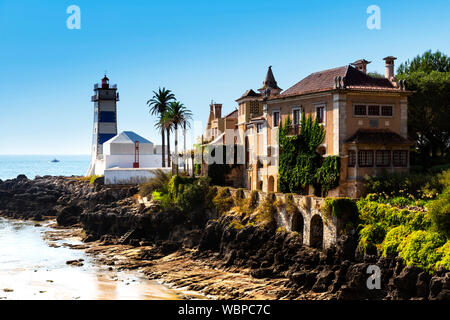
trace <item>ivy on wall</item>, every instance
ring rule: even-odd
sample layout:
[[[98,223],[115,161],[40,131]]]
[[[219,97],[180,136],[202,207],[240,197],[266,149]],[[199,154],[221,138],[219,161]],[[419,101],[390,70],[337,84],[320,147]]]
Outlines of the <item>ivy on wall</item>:
[[[338,156],[328,157],[324,158],[315,151],[325,139],[325,130],[319,123],[310,116],[307,119],[303,113],[300,125],[300,131],[298,135],[289,135],[292,123],[289,117],[284,124],[280,124],[279,131],[280,156],[279,159],[279,191],[285,193],[295,193],[302,194],[307,193],[306,188],[310,185],[314,186],[316,195],[322,196],[327,194],[329,190],[336,188],[339,184],[340,160]]]

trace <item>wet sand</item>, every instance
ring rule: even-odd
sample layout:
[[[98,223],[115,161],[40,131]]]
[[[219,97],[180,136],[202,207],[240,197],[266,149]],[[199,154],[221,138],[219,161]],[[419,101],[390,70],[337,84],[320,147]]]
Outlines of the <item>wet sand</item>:
[[[0,300],[8,299],[31,300],[35,299],[54,300],[78,299],[101,300],[123,300],[132,299],[143,300],[147,299],[162,300],[184,299],[183,294],[155,281],[150,280],[144,275],[136,271],[119,270],[98,264],[93,257],[89,255],[83,250],[74,250],[69,247],[84,247],[79,237],[73,235],[67,238],[49,242],[47,235],[59,231],[52,230],[49,226],[53,222],[47,222],[37,226],[33,222],[15,221],[0,218]],[[79,265],[68,265],[66,261],[77,260]]]

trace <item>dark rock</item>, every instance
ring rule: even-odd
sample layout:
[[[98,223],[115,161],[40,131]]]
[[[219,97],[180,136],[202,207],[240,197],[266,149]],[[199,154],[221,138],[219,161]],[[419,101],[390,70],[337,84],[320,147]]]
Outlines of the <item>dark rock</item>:
[[[61,208],[58,212],[57,217],[56,219],[59,225],[64,226],[69,226],[75,224],[79,222],[79,218],[82,211],[80,207],[72,205],[69,205],[69,206]]]
[[[335,279],[335,275],[333,271],[329,270],[325,270],[321,272],[317,275],[317,280],[312,289],[313,292],[326,292],[334,279]]]
[[[290,279],[291,281],[295,283],[299,286],[301,287],[302,286],[305,284],[307,276],[307,272],[303,271],[299,272],[298,272],[291,274]]]
[[[421,269],[412,266],[408,266],[402,270],[402,271],[398,276],[394,276],[389,284],[389,290],[397,293],[393,296],[396,298],[402,298],[406,299],[410,298],[416,294],[416,285],[418,276],[421,272]]]
[[[262,268],[258,269],[251,271],[251,276],[255,278],[262,279],[260,278],[265,278],[269,277],[273,275],[273,272],[271,268]]]

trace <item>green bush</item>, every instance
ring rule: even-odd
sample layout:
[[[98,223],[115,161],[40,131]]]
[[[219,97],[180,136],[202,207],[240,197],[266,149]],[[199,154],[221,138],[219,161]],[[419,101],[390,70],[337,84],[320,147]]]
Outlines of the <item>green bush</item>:
[[[406,227],[402,225],[397,227],[393,228],[387,233],[385,238],[382,244],[382,252],[384,256],[391,255],[397,255],[398,253],[398,248],[404,239],[409,235],[411,231]]]
[[[386,226],[380,223],[375,223],[373,224],[369,224],[365,226],[360,230],[359,235],[359,239],[358,250],[363,253],[372,255],[376,254],[387,233]]]
[[[441,255],[442,255],[442,257],[440,261],[436,263],[436,269],[438,269],[441,267],[445,268],[446,270],[450,270],[450,240],[448,240],[442,247],[437,249],[437,253]]]
[[[233,198],[230,193],[229,188],[225,187],[223,188],[219,188],[217,194],[213,199],[213,203],[218,213],[222,215],[232,209],[235,204],[234,203]]]
[[[105,177],[102,175],[94,175],[90,177],[89,178],[89,182],[92,186],[94,184],[96,180]]]
[[[337,156],[330,156],[324,158],[321,166],[316,172],[314,177],[316,181],[315,183],[318,188],[319,186],[321,196],[326,196],[330,190],[334,189],[339,186],[340,172],[340,158]]]
[[[405,261],[407,265],[414,265],[426,270],[434,269],[438,262],[443,258],[444,254],[437,249],[446,243],[446,238],[442,235],[438,233],[419,230],[412,233],[398,246],[399,256]]]
[[[269,194],[264,201],[260,206],[257,211],[256,219],[255,219],[257,224],[261,225],[263,227],[271,229],[276,227],[276,223],[275,216],[277,212],[277,208],[275,204],[275,200],[274,197]]]
[[[172,199],[171,199],[169,194],[160,192],[158,191],[153,191],[152,196],[154,201],[158,202],[161,207],[164,208],[172,208],[174,205]]]
[[[139,194],[143,197],[147,197],[151,195],[155,190],[159,190],[167,192],[167,187],[169,182],[171,178],[171,174],[167,173],[160,169],[159,169],[155,171],[155,176],[152,178],[146,183],[140,185],[139,188]]]
[[[429,211],[432,223],[433,230],[442,233],[448,237],[450,237],[450,187],[443,194],[439,196],[437,200],[430,202],[427,207]]]

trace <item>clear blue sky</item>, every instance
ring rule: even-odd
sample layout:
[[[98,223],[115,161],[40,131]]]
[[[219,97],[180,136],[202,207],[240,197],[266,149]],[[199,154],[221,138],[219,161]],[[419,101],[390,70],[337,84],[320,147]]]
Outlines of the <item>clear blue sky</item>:
[[[170,88],[182,102],[192,110],[196,120],[206,123],[211,99],[224,104],[224,112],[232,111],[236,106],[235,100],[248,88],[260,88],[268,66],[272,65],[279,87],[286,89],[312,72],[345,65],[361,58],[373,61],[368,71],[384,72],[382,57],[393,55],[399,58],[397,64],[429,49],[450,53],[450,0],[426,1],[357,0],[327,1],[261,1],[167,1],[133,0],[124,1],[86,0],[57,1],[53,0],[0,0],[0,154],[89,154],[92,135],[93,105],[90,100],[94,83],[99,82],[106,69],[111,82],[118,84],[121,100],[118,106],[119,131],[132,130],[159,144],[161,138],[154,128],[154,118],[150,117],[145,103],[159,86]],[[66,28],[67,7],[74,4],[81,8],[81,30],[70,30]],[[370,30],[366,27],[367,7],[374,4],[381,8],[381,30]]]

